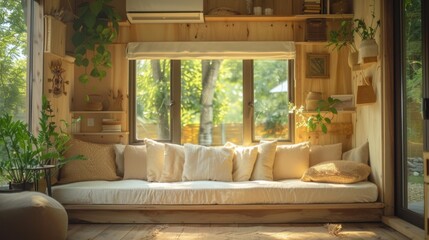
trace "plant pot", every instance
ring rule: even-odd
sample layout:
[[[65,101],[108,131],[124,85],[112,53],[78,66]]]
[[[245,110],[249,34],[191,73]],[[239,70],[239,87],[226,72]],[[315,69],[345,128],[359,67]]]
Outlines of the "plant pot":
[[[306,110],[309,111],[313,111],[317,109],[319,101],[322,99],[322,93],[320,92],[309,92],[306,97],[305,104],[306,102]]]
[[[378,52],[378,45],[375,40],[376,39],[366,39],[361,42],[359,49],[359,63],[364,63],[377,62]]]
[[[348,56],[348,64],[350,68],[352,68],[356,65],[358,65],[359,56],[359,52],[350,52]]]
[[[12,190],[30,191],[33,190],[34,184],[34,183],[25,182],[23,183],[11,183],[10,185]]]

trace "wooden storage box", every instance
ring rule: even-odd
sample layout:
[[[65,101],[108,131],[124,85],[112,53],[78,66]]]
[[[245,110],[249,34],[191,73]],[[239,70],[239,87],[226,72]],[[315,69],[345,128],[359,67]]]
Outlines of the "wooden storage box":
[[[327,30],[326,19],[318,18],[311,18],[306,20],[306,32],[305,37],[306,41],[326,41],[327,39]]]

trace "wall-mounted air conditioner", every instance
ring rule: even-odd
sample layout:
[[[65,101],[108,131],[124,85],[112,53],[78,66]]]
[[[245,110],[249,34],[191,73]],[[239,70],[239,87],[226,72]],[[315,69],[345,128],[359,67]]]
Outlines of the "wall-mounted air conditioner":
[[[204,22],[203,7],[203,0],[126,0],[126,8],[128,20],[132,23],[200,23]]]

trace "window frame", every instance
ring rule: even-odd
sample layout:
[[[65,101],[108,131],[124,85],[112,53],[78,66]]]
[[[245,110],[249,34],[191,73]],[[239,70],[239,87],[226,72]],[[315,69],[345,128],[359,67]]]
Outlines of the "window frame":
[[[243,137],[243,145],[251,145],[260,141],[256,140],[254,134],[254,119],[253,115],[254,93],[253,85],[254,81],[253,76],[254,71],[253,66],[253,60],[242,59],[243,67]],[[156,140],[162,142],[178,144],[181,144],[181,118],[176,116],[181,116],[181,60],[170,60],[171,67],[170,68],[170,96],[171,100],[170,117],[171,127],[169,140]],[[143,144],[144,140],[137,139],[136,132],[136,60],[129,60],[129,97],[129,124],[130,128],[129,143],[132,144]],[[283,59],[289,63],[288,64],[288,99],[290,103],[294,101],[294,59]],[[293,143],[295,135],[295,118],[293,113],[289,113],[289,139],[280,139],[276,141],[287,143]]]

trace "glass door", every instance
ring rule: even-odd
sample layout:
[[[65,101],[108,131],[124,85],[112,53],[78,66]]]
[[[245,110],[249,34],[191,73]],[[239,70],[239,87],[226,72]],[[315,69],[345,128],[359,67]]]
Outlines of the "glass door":
[[[422,228],[424,227],[423,221],[424,211],[423,157],[424,143],[423,98],[424,80],[423,76],[424,66],[424,46],[422,26],[422,0],[398,0],[396,3],[396,16],[400,16],[396,21],[396,25],[395,29],[400,29],[396,35],[395,64],[396,66],[395,71],[396,80],[395,84],[396,116],[396,137],[395,139],[397,148],[396,157],[396,166],[397,172],[396,177],[396,214],[400,217]]]

